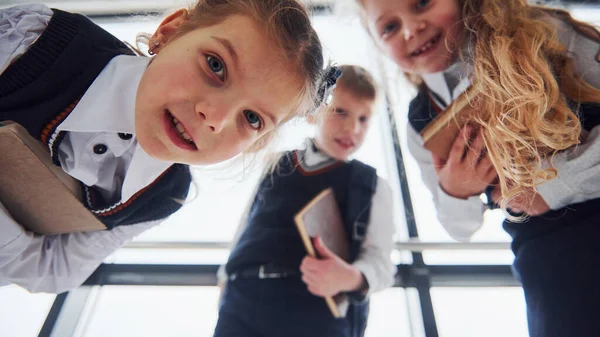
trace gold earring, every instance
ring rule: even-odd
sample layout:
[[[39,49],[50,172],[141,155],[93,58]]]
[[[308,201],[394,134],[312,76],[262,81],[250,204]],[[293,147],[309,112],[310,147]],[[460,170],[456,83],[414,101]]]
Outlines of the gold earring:
[[[155,39],[151,46],[148,50],[148,54],[151,55],[155,55],[155,51],[157,47],[158,47],[160,43],[156,40]]]

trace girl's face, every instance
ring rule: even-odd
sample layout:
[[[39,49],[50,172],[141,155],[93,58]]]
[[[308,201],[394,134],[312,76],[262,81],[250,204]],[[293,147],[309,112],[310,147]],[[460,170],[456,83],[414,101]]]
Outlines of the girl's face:
[[[246,150],[261,137],[272,130],[291,113],[299,95],[302,81],[282,58],[276,47],[255,24],[253,20],[245,16],[233,15],[216,25],[197,29],[174,38],[176,30],[186,18],[185,11],[179,11],[165,19],[151,40],[161,42],[155,50],[156,55],[150,63],[141,80],[136,97],[135,118],[136,135],[140,144],[147,153],[156,158],[180,163],[200,165],[214,164],[229,159]]]
[[[462,37],[463,28],[459,0],[363,0],[362,4],[366,13],[368,28],[378,47],[400,67],[405,72],[416,74],[422,74],[438,72],[444,70],[454,62],[457,56]]]

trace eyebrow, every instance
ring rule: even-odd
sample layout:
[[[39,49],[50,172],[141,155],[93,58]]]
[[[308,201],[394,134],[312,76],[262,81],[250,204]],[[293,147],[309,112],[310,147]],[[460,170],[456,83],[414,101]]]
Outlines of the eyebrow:
[[[239,58],[237,53],[235,49],[229,40],[222,38],[214,36],[210,36],[222,45],[228,52],[231,56],[236,66],[237,68],[238,66]]]

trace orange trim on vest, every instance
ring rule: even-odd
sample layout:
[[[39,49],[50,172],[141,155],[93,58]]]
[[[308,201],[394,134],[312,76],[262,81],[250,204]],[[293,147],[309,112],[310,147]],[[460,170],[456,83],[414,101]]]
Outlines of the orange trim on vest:
[[[124,203],[119,205],[113,209],[110,210],[106,212],[98,213],[93,213],[97,216],[108,216],[114,214],[127,207],[136,199],[143,193],[147,190],[156,182],[164,176],[172,167],[172,166],[166,170],[158,177],[151,183],[136,193]]]
[[[64,111],[60,113],[48,124],[44,128],[40,136],[40,139],[47,147],[48,143],[48,139],[56,128],[72,111],[78,103],[80,99],[78,99],[67,107]]]

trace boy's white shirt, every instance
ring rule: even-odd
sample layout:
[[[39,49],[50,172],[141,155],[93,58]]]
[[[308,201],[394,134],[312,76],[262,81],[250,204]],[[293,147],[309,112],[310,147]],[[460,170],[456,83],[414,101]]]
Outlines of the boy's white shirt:
[[[558,153],[553,160],[553,165],[558,171],[558,177],[542,184],[536,188],[551,209],[559,209],[568,205],[600,197],[600,137],[600,125],[590,131],[584,143],[572,149]],[[443,191],[439,185],[439,180],[434,168],[431,155],[423,146],[422,138],[409,123],[407,128],[408,148],[420,167],[422,179],[432,194],[439,221],[453,239],[466,242],[483,224],[483,213],[486,209],[477,195],[464,200],[452,197]],[[575,68],[584,79],[596,87],[600,89],[600,64],[594,58],[600,50],[600,45],[580,35],[566,23],[553,17],[548,17],[551,23],[556,26],[560,41],[567,47],[573,58]],[[464,65],[458,63],[443,71],[422,76],[427,87],[448,103],[452,101],[468,88],[468,76],[461,76],[459,83],[453,90],[449,88],[444,76],[445,72],[454,72],[466,69]]]
[[[393,285],[396,272],[396,267],[391,260],[390,256],[394,246],[393,238],[396,226],[393,217],[393,202],[391,189],[387,181],[378,176],[377,186],[371,201],[371,208],[368,227],[358,258],[352,264],[361,271],[370,286],[365,296],[385,289]],[[306,152],[303,158],[307,165],[312,166],[331,159],[330,157],[320,152],[313,150],[311,139],[305,141]],[[241,220],[232,242],[231,247],[236,245],[247,224],[247,216],[251,202],[248,207]],[[218,271],[219,282],[225,282],[227,278],[224,265]]]
[[[119,56],[110,61],[66,120],[58,126],[59,130],[70,131],[59,147],[59,159],[66,172],[87,184],[98,186],[105,195],[113,197],[120,195],[121,201],[125,201],[159,176],[171,163],[155,160],[142,150],[133,136],[130,140],[120,139],[119,132],[134,134],[134,113],[135,95],[142,74],[148,63],[146,58],[128,56]],[[39,235],[26,231],[12,219],[4,207],[0,203],[0,286],[15,283],[33,292],[63,292],[78,286],[89,276],[106,257],[137,235],[161,222],[161,220],[119,227],[109,231],[88,232],[57,235]],[[53,13],[47,6],[34,4],[19,6],[0,10],[0,66],[5,65],[2,71],[14,59],[24,53],[27,49],[43,31]],[[93,149],[95,144],[106,144],[109,150],[102,155],[94,154]]]

